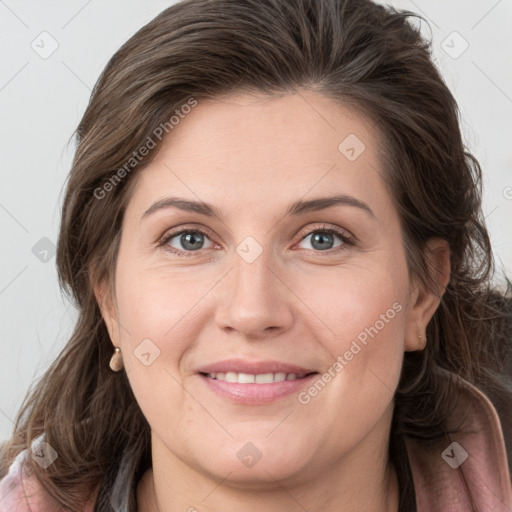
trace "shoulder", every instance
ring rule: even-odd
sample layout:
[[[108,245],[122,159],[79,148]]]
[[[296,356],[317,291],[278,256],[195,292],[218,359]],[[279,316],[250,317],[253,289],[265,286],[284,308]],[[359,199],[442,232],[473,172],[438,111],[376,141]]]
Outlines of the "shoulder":
[[[451,372],[445,372],[446,378],[451,379],[458,390],[458,399],[448,420],[445,439],[427,443],[413,439],[407,439],[406,443],[419,512],[435,510],[483,510],[495,512],[503,512],[512,510],[512,487],[505,446],[505,442],[498,414],[488,397],[472,384]]]
[[[28,452],[24,449],[16,458],[11,465],[6,476],[0,480],[0,510],[3,512],[55,512],[62,509],[55,499],[51,497],[41,485],[36,477],[30,473],[27,463]],[[93,512],[93,506],[84,508],[83,512]]]
[[[55,504],[49,500],[34,477],[29,477],[26,472],[25,463],[27,455],[27,451],[25,450],[19,454],[11,465],[6,476],[0,480],[0,502],[2,511],[9,512],[13,511],[20,512],[30,511],[37,512],[49,511],[51,506],[56,509]]]

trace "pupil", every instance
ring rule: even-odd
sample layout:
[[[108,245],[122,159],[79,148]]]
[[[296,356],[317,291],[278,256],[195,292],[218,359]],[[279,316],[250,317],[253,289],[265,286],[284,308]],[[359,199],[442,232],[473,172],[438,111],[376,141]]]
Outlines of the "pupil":
[[[199,249],[202,242],[202,235],[198,233],[185,233],[181,237],[182,246],[187,249],[194,250]]]
[[[332,234],[324,232],[325,233],[318,233],[313,235],[312,243],[313,247],[321,249],[328,249],[332,247],[333,242],[333,238]],[[320,245],[317,247],[315,247],[315,243],[317,243]],[[328,247],[325,245],[327,243]]]
[[[184,248],[191,250],[196,250],[200,248],[202,241],[202,235],[199,233],[186,233],[181,236],[181,241]],[[333,238],[332,234],[324,232],[322,233],[320,232],[313,235],[312,245],[316,248],[321,249],[331,248],[333,243]]]

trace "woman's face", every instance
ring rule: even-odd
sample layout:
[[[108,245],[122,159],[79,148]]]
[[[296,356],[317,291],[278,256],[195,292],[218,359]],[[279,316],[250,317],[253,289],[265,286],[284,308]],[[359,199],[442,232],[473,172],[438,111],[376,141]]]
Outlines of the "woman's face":
[[[239,95],[198,103],[162,143],[158,156],[139,176],[124,217],[115,281],[115,323],[107,319],[114,345],[120,346],[130,384],[152,431],[153,461],[175,471],[190,471],[248,486],[272,482],[299,482],[318,478],[350,458],[373,464],[386,459],[393,395],[398,383],[404,350],[418,349],[427,321],[416,289],[409,280],[398,214],[382,177],[384,171],[378,151],[379,135],[371,123],[357,112],[312,92],[280,96]]]

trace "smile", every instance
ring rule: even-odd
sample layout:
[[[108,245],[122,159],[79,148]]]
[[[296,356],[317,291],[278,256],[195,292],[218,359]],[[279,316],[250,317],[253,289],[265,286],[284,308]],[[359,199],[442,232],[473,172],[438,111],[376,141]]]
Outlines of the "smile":
[[[265,405],[288,397],[292,397],[311,384],[314,379],[318,377],[318,372],[304,374],[288,373],[283,372],[254,374],[237,372],[218,372],[216,373],[199,373],[198,375],[210,391],[217,397],[225,401],[241,405]]]
[[[280,372],[272,373],[265,373],[255,374],[231,372],[219,372],[217,373],[209,373],[205,375],[209,378],[227,382],[245,384],[267,384],[275,382],[290,381],[303,378],[308,374],[300,374]]]

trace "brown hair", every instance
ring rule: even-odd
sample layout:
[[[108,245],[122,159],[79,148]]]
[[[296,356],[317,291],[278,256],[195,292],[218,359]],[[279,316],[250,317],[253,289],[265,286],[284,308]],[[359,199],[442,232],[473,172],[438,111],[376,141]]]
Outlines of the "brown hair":
[[[427,440],[441,436],[456,391],[439,378],[436,368],[448,369],[473,383],[489,395],[500,414],[510,454],[512,414],[506,406],[512,398],[510,344],[512,310],[510,294],[493,291],[490,282],[493,272],[492,253],[481,210],[481,172],[478,162],[465,148],[460,134],[457,104],[430,58],[430,45],[408,19],[416,15],[360,0],[186,0],[168,8],[128,40],[110,60],[94,88],[90,102],[76,132],[77,147],[64,201],[57,259],[60,285],[72,295],[79,314],[75,330],[65,349],[29,394],[17,420],[13,437],[4,448],[1,476],[15,456],[42,432],[60,457],[45,471],[28,458],[39,481],[66,509],[75,510],[87,491],[98,490],[98,510],[111,510],[108,500],[118,466],[125,467],[132,488],[130,510],[135,510],[135,483],[151,463],[149,427],[136,402],[125,374],[114,374],[107,367],[113,349],[91,283],[112,283],[124,212],[135,177],[154,157],[156,150],[126,167],[132,157],[173,113],[192,98],[199,101],[236,91],[274,94],[306,89],[355,106],[374,120],[386,142],[386,177],[403,225],[403,236],[410,272],[432,288],[433,279],[424,244],[431,236],[448,240],[451,252],[451,278],[439,308],[428,326],[426,350],[406,354],[396,400],[389,453],[399,473],[402,509],[414,510],[414,493],[403,440],[405,435]]]

